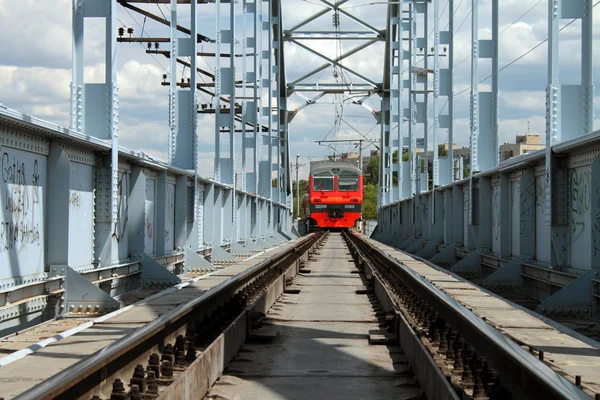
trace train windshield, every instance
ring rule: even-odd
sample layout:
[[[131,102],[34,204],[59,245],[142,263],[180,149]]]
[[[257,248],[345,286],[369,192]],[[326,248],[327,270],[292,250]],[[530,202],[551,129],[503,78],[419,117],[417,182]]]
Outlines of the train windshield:
[[[339,174],[338,185],[339,191],[359,191],[359,176],[357,173],[348,171],[343,171]]]
[[[318,172],[313,175],[313,190],[318,191],[333,191],[334,187],[334,178],[332,173],[328,171]]]

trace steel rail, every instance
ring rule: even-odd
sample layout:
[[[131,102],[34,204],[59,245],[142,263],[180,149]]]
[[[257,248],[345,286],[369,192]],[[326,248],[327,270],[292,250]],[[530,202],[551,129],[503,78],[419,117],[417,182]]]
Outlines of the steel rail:
[[[150,340],[160,337],[161,332],[186,323],[184,319],[188,315],[222,296],[238,289],[263,271],[284,261],[291,255],[308,248],[318,240],[321,235],[317,233],[309,236],[297,244],[266,259],[251,268],[224,281],[205,292],[197,298],[187,303],[181,305],[139,329],[78,362],[16,397],[19,400],[41,400],[57,398],[87,378],[98,372],[111,363],[119,359],[130,351]]]
[[[569,399],[590,399],[589,395],[521,347],[515,342],[505,336],[489,324],[411,269],[355,234],[348,234],[349,239],[361,250],[364,257],[381,265],[385,265],[426,302],[451,326],[466,340],[468,344],[474,347],[479,355],[484,356],[497,371],[498,375],[505,386],[518,398]]]

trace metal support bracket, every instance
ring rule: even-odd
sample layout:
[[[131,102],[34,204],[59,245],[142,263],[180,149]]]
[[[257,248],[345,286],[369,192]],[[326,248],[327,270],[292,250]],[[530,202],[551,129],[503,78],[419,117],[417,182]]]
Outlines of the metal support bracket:
[[[408,247],[409,248],[415,243],[416,239],[412,237],[408,237],[407,239],[398,246],[398,249],[407,251]]]
[[[457,273],[480,273],[481,269],[481,258],[479,250],[475,250],[461,260],[450,268],[450,271]]]
[[[120,304],[107,293],[96,286],[67,265],[54,265],[50,267],[49,277],[60,276],[64,276],[66,291],[63,302],[66,302],[66,306],[61,314],[69,313],[82,314],[92,314],[107,313],[116,310],[120,308]]]
[[[184,266],[183,271],[184,273],[195,272],[199,272],[212,271],[216,270],[215,266],[209,262],[203,257],[199,255],[191,249],[186,247],[184,250]]]
[[[594,303],[594,283],[598,281],[599,275],[598,270],[592,269],[587,272],[545,300],[537,307],[537,311],[547,316],[558,315],[566,316],[567,315],[596,315],[597,309]]]
[[[403,235],[399,235],[391,239],[390,244],[392,247],[397,248],[409,238]]]
[[[257,252],[261,251],[261,247],[254,242],[251,238],[247,238],[245,244],[246,249],[247,249],[251,252]]]
[[[291,233],[297,238],[299,238],[301,236],[296,226],[297,225],[292,225]]]
[[[256,244],[262,248],[263,249],[267,249],[272,247],[272,245],[268,243],[264,240],[261,238],[256,238]]]
[[[172,286],[181,282],[181,279],[145,253],[141,253],[142,261],[142,284],[144,288],[147,287],[160,286],[158,287]]]
[[[505,264],[486,278],[483,282],[483,286],[488,288],[517,289],[521,287],[523,282],[522,275],[522,266],[523,258],[518,257]]]
[[[378,221],[378,223],[371,234],[370,238],[378,241],[381,235],[382,228],[382,224],[379,223],[381,221]]]
[[[273,247],[279,245],[280,243],[277,238],[271,235],[265,235],[263,239],[268,245],[268,247]]]
[[[247,256],[251,255],[251,251],[246,247],[236,241],[235,241],[231,243],[230,253],[236,256]]]
[[[454,264],[456,261],[455,250],[455,246],[447,246],[429,260],[437,265],[445,264],[450,265]]]
[[[404,251],[414,254],[419,251],[423,248],[423,244],[424,240],[425,239],[421,238],[415,242]]]
[[[285,232],[280,232],[282,231],[278,232],[277,231],[277,235],[286,241],[288,241],[292,240],[292,238],[288,236]]]
[[[429,259],[433,257],[437,254],[437,247],[438,243],[435,241],[431,241],[431,242],[421,249],[416,252],[415,255],[422,258]]]
[[[228,252],[218,245],[213,245],[211,253],[211,261],[213,264],[220,263],[234,263],[237,261],[234,255]]]

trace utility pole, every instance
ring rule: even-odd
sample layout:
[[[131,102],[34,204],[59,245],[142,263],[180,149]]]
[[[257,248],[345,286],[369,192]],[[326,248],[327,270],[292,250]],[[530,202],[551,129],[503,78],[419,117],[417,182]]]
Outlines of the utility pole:
[[[299,154],[297,154],[296,159],[296,187],[297,207],[297,217],[299,220],[300,216],[300,200],[299,193],[300,195],[299,184]]]
[[[299,154],[297,154],[296,159],[296,163],[295,167],[291,161],[289,165],[290,171],[293,171],[294,168],[296,168],[296,200],[298,209],[297,213],[297,217],[300,217],[300,197],[299,176],[299,167],[307,165],[305,164],[300,164],[299,161]]]

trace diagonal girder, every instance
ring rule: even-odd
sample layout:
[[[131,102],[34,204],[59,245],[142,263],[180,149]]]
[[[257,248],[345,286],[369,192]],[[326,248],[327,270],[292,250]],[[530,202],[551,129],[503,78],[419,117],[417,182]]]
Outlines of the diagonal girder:
[[[341,3],[333,4],[326,0],[318,0],[331,8],[331,10],[335,10],[367,29],[375,33],[380,33],[381,31],[374,27],[357,17],[349,13],[340,7]]]
[[[382,41],[386,39],[383,34],[374,34],[368,31],[345,31],[341,32],[331,31],[305,31],[291,32],[287,31],[287,35],[284,39],[285,41],[298,40],[365,40],[378,39]]]
[[[295,31],[300,28],[324,15],[333,10],[331,9],[333,8],[326,8],[323,10],[318,12],[299,23],[290,29],[283,31],[287,34],[288,34]],[[338,7],[348,2],[350,0],[341,0],[337,5]]]
[[[323,59],[327,61],[331,65],[339,66],[341,68],[351,73],[359,78],[365,82],[372,84],[374,87],[378,87],[380,84],[377,83],[359,73],[352,69],[338,62],[340,60],[333,60],[322,54],[299,42],[295,40],[291,40],[291,42],[302,48]]]
[[[288,122],[291,122],[296,115],[302,110],[310,105],[315,104],[317,100],[318,100],[323,97],[328,93],[324,91],[312,98],[312,99],[305,96],[300,93],[295,92],[293,93],[300,97],[305,101],[305,103],[301,105],[294,110],[292,111],[288,111]]]
[[[291,86],[301,82],[308,78],[325,69],[331,65],[334,64],[346,69],[348,69],[338,62],[366,48],[379,41],[379,39],[373,39],[363,44],[358,46],[351,50],[334,59],[330,59],[323,55],[301,44],[296,41],[291,41],[296,44],[307,49],[311,52],[329,61],[327,63],[322,65],[290,83]],[[373,82],[367,78],[365,78],[365,81],[371,83],[373,86],[378,87],[381,85]],[[355,74],[353,71],[348,71],[351,72]]]

